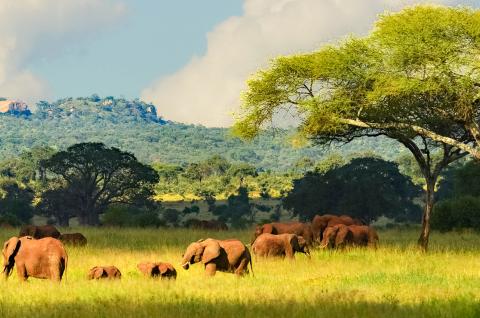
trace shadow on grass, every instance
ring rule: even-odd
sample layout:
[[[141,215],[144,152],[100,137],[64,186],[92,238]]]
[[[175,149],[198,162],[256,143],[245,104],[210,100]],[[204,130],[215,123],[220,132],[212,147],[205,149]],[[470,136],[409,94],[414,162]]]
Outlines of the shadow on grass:
[[[7,317],[137,317],[286,317],[386,317],[390,318],[405,317],[480,317],[480,304],[472,298],[460,298],[452,300],[433,300],[416,304],[399,304],[394,301],[375,302],[359,301],[354,302],[319,299],[309,303],[283,302],[279,299],[278,303],[266,302],[259,301],[255,303],[233,303],[222,301],[195,299],[191,298],[164,299],[160,296],[153,295],[146,301],[123,299],[99,300],[90,302],[75,302],[59,304],[43,304],[29,305],[25,304],[21,307],[11,307],[4,303],[0,305],[0,317]]]

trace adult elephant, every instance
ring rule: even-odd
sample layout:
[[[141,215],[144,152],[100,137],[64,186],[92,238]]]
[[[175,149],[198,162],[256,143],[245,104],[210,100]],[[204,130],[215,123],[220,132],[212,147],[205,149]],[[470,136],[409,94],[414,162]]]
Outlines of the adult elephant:
[[[253,273],[250,253],[247,247],[240,241],[236,239],[220,240],[209,238],[207,239],[198,241],[190,244],[187,248],[183,256],[182,267],[186,270],[188,270],[190,265],[201,262],[204,264],[206,274],[210,276],[215,275],[216,271],[229,272],[241,276],[248,272],[248,265],[250,262],[250,267]]]
[[[39,239],[47,237],[59,238],[61,234],[53,225],[45,225],[39,226],[29,225],[25,225],[23,226],[22,226],[19,233],[19,237],[28,236],[30,236],[36,239]]]
[[[301,236],[305,239],[307,246],[312,246],[313,240],[313,233],[311,225],[307,223],[297,222],[290,222],[286,223],[268,223],[261,226],[257,226],[255,230],[254,239],[253,241],[262,234],[266,233],[275,235],[282,234],[296,234],[297,236]]]
[[[296,252],[303,253],[310,257],[310,252],[305,240],[302,236],[298,236],[295,234],[282,234],[276,235],[265,233],[257,237],[255,241],[252,246],[253,253],[258,256],[265,257],[274,257],[276,256],[292,258],[293,259]]]
[[[321,248],[343,248],[348,245],[359,246],[367,246],[376,248],[378,243],[379,239],[378,235],[374,228],[370,226],[360,225],[350,225],[350,226],[339,224],[327,228],[324,232],[323,238],[321,244]]]
[[[8,279],[15,264],[16,266],[18,275],[21,280],[26,281],[28,277],[32,277],[60,281],[67,266],[68,257],[63,245],[59,240],[52,238],[44,238],[37,240],[29,236],[19,238],[14,236],[5,242],[3,247],[4,267],[3,272]]]
[[[339,224],[348,225],[363,225],[363,223],[357,219],[355,219],[349,216],[345,215],[338,216],[329,214],[323,215],[315,215],[312,221],[312,229],[315,242],[320,242],[323,238],[323,233],[326,228]]]

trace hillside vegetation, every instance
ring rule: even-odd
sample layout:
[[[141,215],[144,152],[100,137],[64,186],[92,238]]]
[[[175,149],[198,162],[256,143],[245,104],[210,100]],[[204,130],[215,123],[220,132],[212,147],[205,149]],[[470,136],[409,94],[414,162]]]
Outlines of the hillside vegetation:
[[[162,118],[162,112],[153,106],[137,100],[110,97],[102,98],[95,95],[87,98],[65,98],[52,103],[40,102],[32,114],[0,114],[0,158],[7,158],[18,155],[36,146],[49,146],[62,150],[73,144],[83,142],[102,142],[108,146],[114,146],[133,153],[142,161],[148,163],[158,162],[182,164],[204,160],[216,154],[220,154],[232,162],[246,162],[264,170],[285,170],[291,168],[296,162],[305,157],[317,161],[332,151],[339,152],[343,155],[368,152],[376,153],[387,159],[396,159],[399,154],[398,147],[392,146],[393,142],[386,139],[361,139],[343,147],[333,146],[329,149],[316,147],[293,148],[290,141],[293,135],[293,130],[277,129],[261,135],[252,142],[247,143],[231,136],[230,131],[225,128],[209,128],[172,122]]]

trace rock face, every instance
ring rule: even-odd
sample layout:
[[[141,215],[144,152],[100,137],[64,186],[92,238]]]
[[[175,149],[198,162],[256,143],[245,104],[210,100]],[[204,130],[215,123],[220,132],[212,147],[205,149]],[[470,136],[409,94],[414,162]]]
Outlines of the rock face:
[[[29,109],[27,104],[23,102],[15,100],[0,100],[0,114],[24,115],[30,115],[31,113]]]

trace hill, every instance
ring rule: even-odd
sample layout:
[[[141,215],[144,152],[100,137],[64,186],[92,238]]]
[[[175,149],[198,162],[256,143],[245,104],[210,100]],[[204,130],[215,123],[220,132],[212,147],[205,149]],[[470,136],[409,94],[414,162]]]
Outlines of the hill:
[[[100,141],[109,146],[114,146],[133,153],[142,161],[149,163],[158,162],[181,164],[203,160],[217,153],[232,161],[241,161],[250,163],[262,169],[271,170],[282,170],[290,168],[301,158],[307,157],[317,161],[332,151],[347,155],[355,153],[373,152],[387,159],[395,159],[399,153],[396,143],[387,139],[361,139],[341,147],[335,146],[325,149],[317,147],[293,148],[288,141],[293,132],[292,130],[277,130],[267,133],[248,143],[231,136],[227,128],[207,128],[202,126],[177,123],[163,119],[154,106],[138,100],[129,100],[111,97],[101,98],[96,95],[85,98],[65,98],[52,103],[39,102],[35,112],[22,112],[0,114],[0,157],[5,158],[17,155],[35,146],[49,146],[60,149],[79,142]]]

